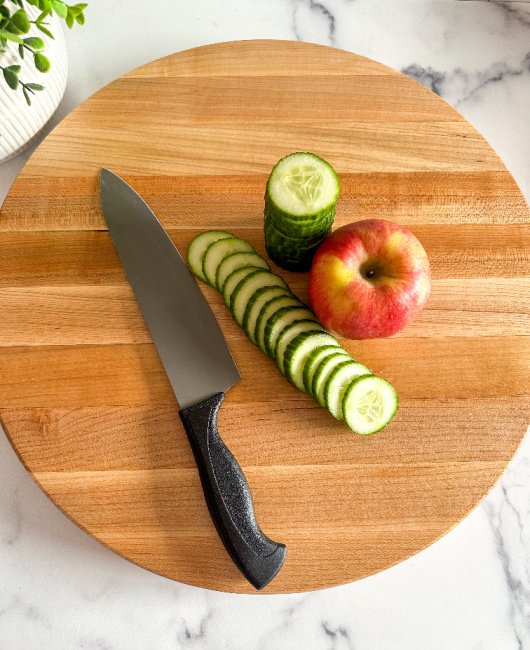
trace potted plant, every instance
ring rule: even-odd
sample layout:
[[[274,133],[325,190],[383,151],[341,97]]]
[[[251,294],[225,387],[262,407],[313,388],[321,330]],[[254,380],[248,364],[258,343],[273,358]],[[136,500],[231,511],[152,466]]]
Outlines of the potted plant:
[[[68,5],[61,0],[0,0],[0,163],[16,155],[28,146],[54,113],[64,94],[67,75],[67,57],[66,44],[61,25],[63,20],[70,29],[76,22],[83,26],[85,4]]]

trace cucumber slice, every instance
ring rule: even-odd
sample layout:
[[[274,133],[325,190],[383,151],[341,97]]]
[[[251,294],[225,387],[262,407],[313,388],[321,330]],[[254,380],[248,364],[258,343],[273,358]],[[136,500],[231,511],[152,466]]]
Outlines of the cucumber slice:
[[[344,420],[342,409],[342,399],[347,388],[351,383],[353,379],[363,375],[371,374],[370,370],[362,364],[352,360],[346,360],[338,364],[333,370],[329,376],[325,384],[323,397],[326,407],[334,417],[340,420]]]
[[[286,216],[292,220],[301,219],[305,220],[321,216],[330,210],[335,204],[338,198],[340,187],[338,176],[330,164],[315,154],[298,152],[289,155],[281,159],[274,167],[267,182],[266,195],[276,216]]]
[[[326,408],[324,393],[327,380],[336,367],[345,360],[344,355],[337,353],[329,356],[323,359],[318,365],[313,376],[311,388],[311,394],[315,401],[324,408]]]
[[[292,294],[288,294],[288,295],[276,297],[265,303],[261,311],[257,320],[254,335],[256,343],[261,350],[266,354],[265,337],[265,327],[270,317],[280,308],[293,306],[296,307],[306,307],[297,297]]]
[[[267,286],[256,290],[249,300],[244,313],[242,327],[248,337],[253,343],[257,344],[255,336],[256,325],[261,311],[265,304],[277,297],[288,297],[297,300],[293,294],[289,290],[279,286],[271,287]]]
[[[221,239],[234,237],[234,235],[228,232],[219,230],[209,230],[198,235],[193,239],[188,248],[187,258],[191,271],[204,282],[207,282],[206,278],[203,273],[202,268],[204,255],[208,247],[214,242]]]
[[[283,328],[278,337],[276,342],[274,359],[279,370],[285,375],[284,363],[286,350],[291,342],[300,334],[304,332],[317,331],[327,333],[324,327],[317,321],[310,319],[305,319],[301,320],[297,320]]]
[[[397,411],[399,404],[397,393],[389,382],[372,374],[354,379],[345,390],[342,402],[343,415],[346,422],[353,431],[363,435],[368,435],[381,430],[389,423]]]
[[[259,269],[248,275],[242,279],[232,293],[231,302],[231,310],[237,324],[241,327],[243,322],[244,314],[250,298],[256,290],[266,287],[278,286],[288,290],[288,286],[280,276],[263,269]]]
[[[264,225],[265,243],[268,254],[279,266],[288,270],[297,271],[309,270],[315,252],[322,241],[330,234],[335,214],[335,204],[339,194],[340,186],[338,178],[332,167],[320,157],[310,153],[294,153],[280,160],[273,169],[267,183],[265,196]]]
[[[230,254],[222,260],[217,269],[215,284],[219,292],[222,293],[225,280],[234,270],[248,266],[253,266],[270,270],[269,264],[267,262],[262,256],[254,252],[239,252]]]
[[[224,284],[222,295],[226,306],[231,310],[231,298],[234,291],[243,278],[257,270],[263,270],[256,267],[251,266],[239,268],[232,272],[227,278]]]
[[[275,351],[278,338],[283,329],[294,321],[307,320],[318,322],[316,317],[313,312],[303,305],[284,307],[277,309],[268,320],[265,326],[264,337],[264,344],[267,354],[273,359],[275,359]]]
[[[203,259],[203,274],[209,284],[215,288],[218,288],[216,284],[216,276],[217,270],[221,262],[230,254],[238,252],[255,252],[254,248],[246,241],[233,236],[232,238],[226,238],[214,242],[208,246]]]
[[[282,362],[285,376],[300,391],[305,392],[303,377],[304,368],[309,358],[314,351],[327,345],[331,348],[340,349],[338,341],[332,336],[326,332],[314,331],[313,330],[300,332],[287,346],[283,355]]]
[[[351,358],[347,351],[340,347],[338,348],[334,345],[325,345],[316,349],[311,353],[304,366],[303,371],[303,384],[305,392],[312,396],[312,382],[313,376],[320,362],[325,358],[333,354],[341,354],[345,358],[351,359]]]

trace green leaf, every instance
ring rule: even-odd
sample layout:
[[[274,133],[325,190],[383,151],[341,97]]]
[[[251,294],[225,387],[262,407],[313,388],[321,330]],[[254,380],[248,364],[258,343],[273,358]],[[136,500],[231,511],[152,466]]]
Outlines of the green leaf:
[[[51,66],[50,62],[48,58],[42,54],[37,51],[34,55],[34,62],[36,67],[40,72],[45,73],[49,71]]]
[[[46,28],[39,24],[37,26],[40,31],[52,39],[54,39],[54,37],[52,33]]]
[[[12,41],[16,43],[22,44],[23,40],[18,36],[9,32],[4,31],[0,33],[0,37]]]
[[[79,13],[75,18],[76,22],[80,25],[84,25],[85,21],[85,18],[84,13]]]
[[[39,84],[35,83],[28,83],[24,85],[26,86],[26,87],[34,91],[41,91],[45,90],[45,87]]]
[[[24,59],[24,48],[22,44],[19,44],[18,47],[19,55],[21,59]]]
[[[9,18],[10,16],[10,12],[7,8],[7,7],[0,6],[0,15],[1,15],[5,18]]]
[[[63,1],[59,0],[51,0],[52,7],[60,18],[65,19],[67,16],[67,7]]]
[[[70,29],[73,27],[74,23],[75,17],[70,8],[68,7],[66,19],[66,24]]]
[[[20,74],[21,66],[19,65],[13,65],[6,67],[5,70],[9,70],[13,72],[18,75],[19,72]]]
[[[11,16],[11,23],[13,23],[20,32],[24,34],[28,32],[30,28],[30,23],[28,17],[24,9],[20,9]]]
[[[19,82],[18,75],[14,72],[8,68],[4,68],[3,75],[9,87],[15,90],[18,88]]]
[[[27,91],[25,87],[23,87],[23,92],[26,102],[28,106],[31,106],[31,100]]]
[[[39,37],[29,37],[24,39],[24,44],[30,48],[35,51],[41,51],[45,49],[45,44],[43,40]]]
[[[5,0],[0,0],[0,6],[3,5]]]
[[[50,9],[42,11],[42,13],[37,17],[36,21],[36,25],[39,25],[52,13]]]

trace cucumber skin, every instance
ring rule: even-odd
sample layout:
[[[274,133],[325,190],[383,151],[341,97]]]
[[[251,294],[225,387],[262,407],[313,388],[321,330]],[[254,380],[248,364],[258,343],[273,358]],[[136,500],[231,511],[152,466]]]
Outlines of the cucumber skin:
[[[315,238],[311,239],[312,243],[307,247],[305,238],[301,238],[297,239],[283,235],[269,222],[267,216],[265,216],[264,230],[265,238],[265,246],[268,254],[272,261],[285,270],[295,272],[302,272],[309,271],[311,267],[313,258],[319,246],[332,233],[332,225],[328,227]]]
[[[296,228],[291,228],[275,221],[268,215],[264,215],[264,225],[265,229],[269,229],[271,236],[276,237],[283,245],[287,249],[291,249],[300,247],[307,248],[322,240],[322,234],[331,231],[334,219],[334,210],[333,214],[309,228],[300,229]]]
[[[264,215],[268,220],[279,232],[287,237],[302,237],[310,239],[311,236],[315,237],[326,228],[333,225],[336,210],[334,206],[306,219],[295,220],[282,211],[278,210],[268,197],[265,197]]]
[[[296,223],[266,197],[264,213],[264,225],[265,245],[268,255],[277,265],[286,270],[301,272],[310,270],[314,255],[322,242],[331,234],[335,213],[335,207],[324,210],[316,216],[312,222],[302,221],[303,225],[297,227]]]

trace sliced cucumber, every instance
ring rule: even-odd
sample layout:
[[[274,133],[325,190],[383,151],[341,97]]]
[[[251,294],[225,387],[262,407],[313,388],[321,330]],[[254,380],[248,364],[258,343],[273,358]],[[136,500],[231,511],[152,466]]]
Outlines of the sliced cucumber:
[[[292,294],[276,297],[265,303],[261,310],[256,323],[254,335],[255,341],[259,348],[266,354],[265,337],[265,328],[270,317],[279,309],[285,307],[306,307],[297,297]]]
[[[330,212],[321,217],[317,220],[313,219],[305,220],[298,220],[294,221],[287,217],[283,217],[278,219],[269,214],[267,224],[274,230],[277,235],[285,238],[289,246],[303,238],[307,246],[313,243],[319,238],[321,232],[333,225],[335,214],[335,207]]]
[[[266,243],[266,249],[272,261],[282,268],[289,271],[296,272],[301,272],[309,270],[311,266],[312,260],[319,246],[331,233],[332,229],[331,225],[319,232],[317,236],[312,235],[306,239],[302,236],[298,238],[288,237],[280,233],[276,228],[266,221],[264,228]]]
[[[231,302],[231,310],[237,324],[241,327],[243,322],[244,314],[250,298],[259,288],[277,286],[288,290],[288,286],[280,276],[263,269],[259,269],[248,275],[241,280],[232,293]]]
[[[309,270],[314,253],[321,242],[330,234],[335,212],[335,204],[339,195],[340,185],[337,175],[329,163],[312,153],[294,153],[280,160],[273,169],[268,180],[265,193],[264,228],[266,249],[271,258],[280,266],[288,270],[298,271]]]
[[[238,252],[255,252],[252,246],[246,241],[233,236],[232,238],[226,238],[214,242],[208,246],[203,259],[203,274],[209,284],[217,289],[216,278],[217,270],[221,262],[230,254]]]
[[[352,360],[346,360],[338,364],[331,372],[325,384],[323,397],[326,407],[331,413],[335,417],[340,420],[344,419],[342,411],[342,399],[347,388],[354,378],[364,375],[370,375],[371,371],[367,367],[362,364]]]
[[[275,359],[275,351],[279,336],[283,329],[294,321],[307,320],[318,321],[313,312],[301,304],[297,306],[283,307],[276,310],[268,320],[265,326],[264,337],[264,345],[266,353],[273,359]]]
[[[304,368],[309,358],[314,351],[325,346],[334,347],[340,349],[338,341],[332,336],[326,332],[308,330],[300,333],[287,345],[281,361],[283,365],[284,374],[296,388],[303,392],[305,391],[303,379]]]
[[[193,239],[188,248],[187,258],[191,271],[204,282],[207,282],[206,278],[203,273],[202,268],[204,255],[208,247],[214,242],[221,239],[232,238],[235,236],[229,232],[218,230],[209,230],[198,235]]]
[[[226,306],[231,310],[231,298],[234,291],[243,278],[257,270],[263,270],[256,267],[251,266],[247,267],[243,267],[235,270],[228,276],[224,284],[222,295]]]
[[[314,373],[312,381],[311,394],[315,400],[324,408],[326,407],[324,396],[325,387],[328,379],[331,374],[336,367],[345,360],[344,356],[339,353],[324,358],[318,365]]]
[[[274,359],[279,370],[285,375],[284,361],[285,359],[285,353],[290,343],[301,333],[311,331],[327,333],[324,327],[317,321],[310,319],[305,319],[301,320],[297,320],[286,326],[280,333],[277,340],[275,348],[275,355]]]
[[[391,420],[397,411],[399,404],[397,393],[388,381],[374,375],[360,376],[353,380],[346,389],[343,396],[342,407],[344,419],[350,428],[359,434],[366,435],[374,433],[384,428]]]
[[[315,154],[298,152],[289,155],[281,159],[274,167],[267,182],[266,195],[272,206],[275,213],[286,216],[292,220],[313,218],[325,214],[334,206],[338,198],[340,187],[338,176],[330,164]]]
[[[215,284],[219,292],[223,292],[224,283],[227,277],[236,269],[249,266],[253,266],[270,270],[269,264],[267,262],[262,256],[254,252],[238,252],[230,254],[221,261],[217,269]]]
[[[345,420],[352,430],[364,435],[378,431],[388,424],[398,408],[398,400],[395,390],[387,381],[372,375],[367,367],[354,361],[333,336],[322,326],[313,312],[289,291],[288,286],[281,277],[271,272],[266,261],[246,242],[225,231],[209,231],[196,237],[192,242],[188,251],[188,261],[192,272],[200,278],[220,288],[226,305],[232,312],[236,321],[245,331],[251,340],[274,359],[281,372],[300,390],[308,392],[322,407],[327,407],[336,418]],[[275,209],[271,222],[279,234],[299,224],[306,241],[317,241],[308,215],[286,215],[283,223],[277,229],[279,211]],[[292,248],[304,248],[288,230],[283,240],[278,242],[278,248],[288,256]]]
[[[304,389],[308,394],[312,396],[312,378],[320,362],[325,358],[333,354],[341,354],[345,358],[351,359],[349,353],[344,349],[340,347],[338,348],[334,345],[323,345],[325,346],[319,347],[312,352],[308,358],[303,368],[303,381]]]
[[[244,313],[242,327],[248,337],[253,343],[257,344],[255,336],[256,325],[261,311],[265,304],[277,297],[288,297],[294,300],[298,300],[289,290],[279,286],[270,287],[266,286],[255,291],[249,300]]]

